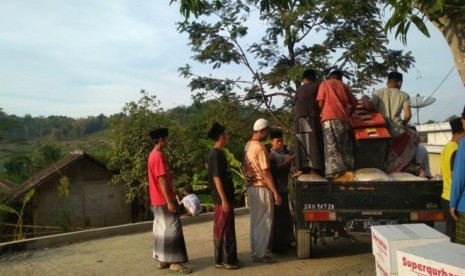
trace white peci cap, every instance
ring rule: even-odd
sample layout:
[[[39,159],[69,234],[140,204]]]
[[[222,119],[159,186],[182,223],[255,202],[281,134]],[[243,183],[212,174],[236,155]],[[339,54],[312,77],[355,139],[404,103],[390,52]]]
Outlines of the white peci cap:
[[[259,119],[254,123],[253,130],[255,131],[259,131],[268,127],[269,127],[269,122],[265,119],[261,118]]]

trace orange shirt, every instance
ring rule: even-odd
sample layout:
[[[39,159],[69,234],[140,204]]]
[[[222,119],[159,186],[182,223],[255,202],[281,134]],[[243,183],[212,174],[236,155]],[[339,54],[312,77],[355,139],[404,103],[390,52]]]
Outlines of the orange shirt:
[[[256,140],[252,140],[247,143],[245,150],[245,172],[248,186],[263,187],[267,187],[264,176],[263,171],[270,168],[269,161],[268,153],[264,145],[260,142]]]
[[[328,120],[338,120],[342,121],[349,122],[351,113],[350,111],[356,107],[357,101],[355,97],[350,90],[348,86],[341,81],[336,79],[329,79],[322,82],[319,87],[317,98],[317,102],[323,102],[323,106],[321,110],[321,122]]]

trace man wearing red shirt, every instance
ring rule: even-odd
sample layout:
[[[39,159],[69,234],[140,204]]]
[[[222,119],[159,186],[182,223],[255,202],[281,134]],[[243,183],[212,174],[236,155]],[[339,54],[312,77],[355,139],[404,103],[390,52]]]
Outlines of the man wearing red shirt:
[[[354,164],[354,157],[353,148],[354,144],[351,126],[349,121],[351,113],[355,110],[357,101],[347,85],[342,82],[342,71],[334,71],[330,73],[329,78],[321,83],[319,87],[317,99],[321,112],[321,119],[323,131],[324,142],[325,170],[326,177],[332,177],[334,181],[351,181],[355,177],[352,171]]]
[[[188,262],[188,258],[180,219],[176,212],[178,207],[172,183],[172,180],[163,151],[169,144],[167,128],[160,128],[150,132],[150,136],[153,140],[155,144],[154,148],[148,158],[148,181],[151,204],[154,215],[154,221],[153,230],[154,234],[153,255],[154,259],[158,261],[158,267],[161,269],[170,267],[170,270],[186,274],[193,271],[189,268],[185,267],[182,263]]]

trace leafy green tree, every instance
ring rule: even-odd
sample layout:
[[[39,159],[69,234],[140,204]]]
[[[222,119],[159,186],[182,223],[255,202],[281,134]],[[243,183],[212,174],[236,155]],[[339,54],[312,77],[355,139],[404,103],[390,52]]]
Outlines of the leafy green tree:
[[[194,74],[191,66],[187,65],[180,69],[181,74],[191,80],[189,85],[192,91],[213,92],[222,97],[231,97],[243,94],[242,99],[252,102],[258,107],[265,107],[273,118],[284,127],[288,126],[288,122],[284,122],[273,112],[289,105],[296,89],[300,84],[302,71],[310,67],[317,69],[322,77],[335,68],[342,69],[350,79],[350,84],[355,91],[362,91],[367,87],[375,83],[390,70],[394,69],[406,71],[412,64],[414,60],[410,53],[404,53],[400,50],[391,50],[386,47],[388,41],[384,35],[380,9],[375,0],[360,1],[305,0],[301,1],[281,0],[277,1],[253,0],[240,1],[174,0],[171,2],[180,2],[181,12],[188,16],[192,13],[198,17],[194,19],[188,17],[178,25],[179,32],[188,34],[194,60],[200,63],[211,65],[213,70],[228,65],[237,64],[244,67],[243,72],[248,72],[248,78],[227,78],[221,77],[223,71],[216,76],[212,74],[208,76]],[[249,32],[252,26],[262,25],[266,27],[262,36]],[[276,100],[283,99],[282,104]]]
[[[243,106],[241,102],[234,98],[225,97],[217,100],[199,100],[189,107],[181,106],[165,111],[160,108],[156,97],[142,90],[139,101],[127,103],[120,114],[113,115],[109,119],[110,128],[109,135],[110,150],[108,151],[107,158],[109,167],[119,172],[112,180],[113,184],[125,185],[127,202],[139,202],[146,206],[145,210],[149,210],[147,184],[147,158],[154,145],[148,134],[153,129],[159,127],[169,127],[170,146],[166,150],[167,159],[172,174],[175,187],[179,188],[185,184],[197,184],[205,186],[207,180],[205,172],[205,166],[206,156],[214,143],[207,139],[206,135],[213,122],[218,122],[225,125],[230,135],[230,149],[238,159],[242,161],[243,148],[252,130],[253,121],[257,118],[248,117],[255,109],[250,106]]]
[[[386,30],[396,29],[396,37],[400,37],[405,44],[407,41],[407,35],[409,28],[413,23],[423,34],[429,37],[429,32],[424,22],[427,18],[439,29],[449,46],[457,68],[463,82],[465,85],[465,2],[462,0],[424,0],[420,1],[416,0],[384,0],[393,10],[392,16],[386,23]]]
[[[107,154],[108,165],[110,169],[118,171],[118,174],[114,175],[111,181],[112,184],[125,185],[126,189],[126,200],[128,203],[138,201],[145,206],[146,211],[150,210],[148,205],[147,188],[147,158],[150,151],[153,147],[153,143],[148,134],[153,128],[166,126],[166,122],[159,106],[159,102],[154,95],[150,95],[145,90],[141,90],[141,97],[137,102],[133,101],[127,103],[123,108],[121,113],[113,115],[109,119],[110,130],[109,137],[110,149]]]

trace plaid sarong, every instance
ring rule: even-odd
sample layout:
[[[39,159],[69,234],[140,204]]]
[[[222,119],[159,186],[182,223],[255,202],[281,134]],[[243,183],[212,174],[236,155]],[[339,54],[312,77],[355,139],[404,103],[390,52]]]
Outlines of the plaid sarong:
[[[296,118],[294,127],[295,131],[294,151],[295,155],[295,165],[297,169],[305,171],[309,169],[322,173],[324,173],[324,164],[323,141],[323,137],[321,125],[318,117],[300,117]]]
[[[352,128],[349,123],[338,120],[327,120],[322,123],[323,128],[325,164],[325,172],[326,176],[331,177],[340,172],[353,169],[354,167],[354,144]]]
[[[166,204],[159,206],[152,206],[152,210],[154,214],[154,224],[153,228],[154,234],[153,245],[154,257],[157,261],[171,263],[183,263],[188,262],[188,258],[183,233],[182,225],[178,214],[169,212]]]
[[[456,243],[462,244],[465,245],[465,212],[459,212],[459,221],[457,221],[456,226]]]

